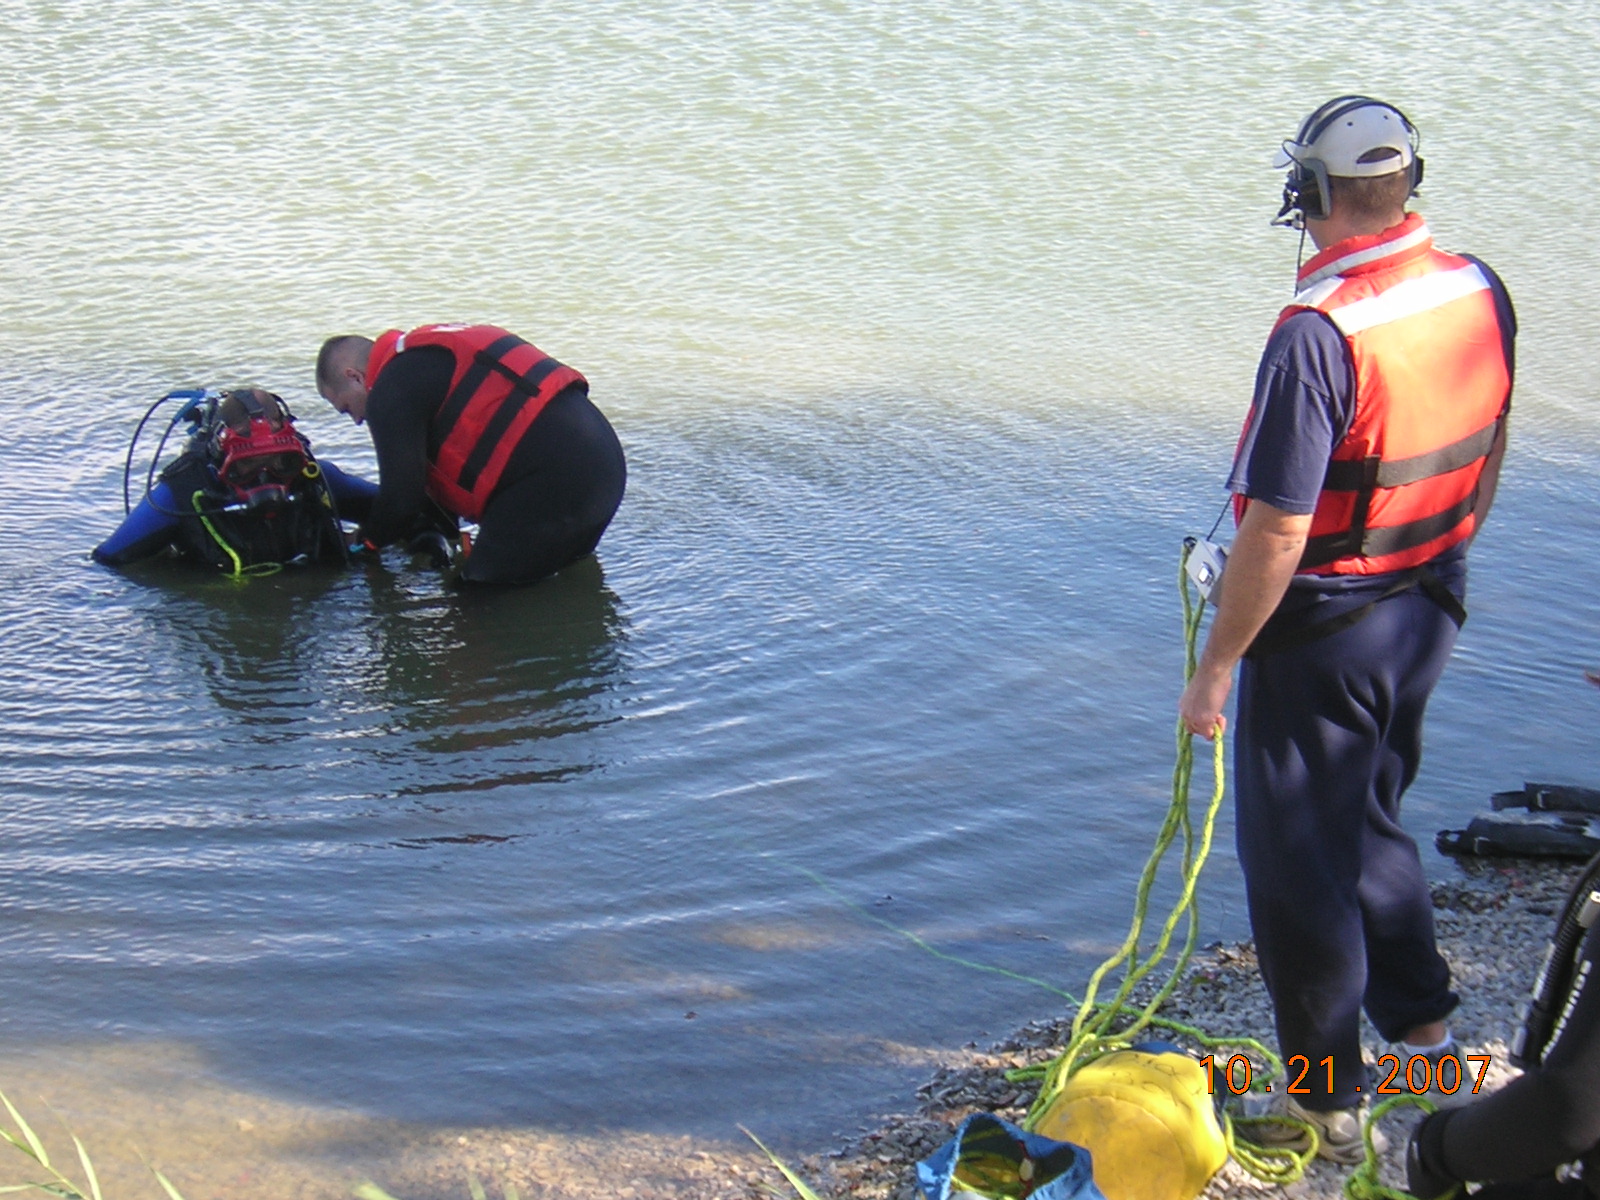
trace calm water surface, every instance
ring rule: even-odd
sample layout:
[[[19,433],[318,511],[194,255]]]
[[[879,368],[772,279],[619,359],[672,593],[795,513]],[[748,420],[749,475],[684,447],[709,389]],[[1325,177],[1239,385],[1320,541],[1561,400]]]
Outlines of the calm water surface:
[[[1507,276],[1523,321],[1515,446],[1494,520],[1476,553],[1473,617],[1433,708],[1428,759],[1409,808],[1423,840],[1528,777],[1600,784],[1591,749],[1600,700],[1579,678],[1600,656],[1594,631],[1598,254],[1584,236],[1600,106],[1600,20],[1582,4],[1087,5],[601,4],[89,4],[22,1],[0,21],[0,121],[9,147],[0,244],[0,820],[0,1063],[31,1048],[182,1047],[195,1082],[419,1124],[734,1136],[737,1121],[801,1148],[904,1102],[942,1050],[1057,1010],[1047,992],[935,959],[903,938],[1074,988],[1124,930],[1132,881],[1165,804],[1180,662],[1174,556],[1182,533],[1209,528],[1261,338],[1293,279],[1294,235],[1267,229],[1279,182],[1264,162],[1304,111],[1337,91],[1363,89],[1398,100],[1424,129],[1428,214],[1443,243],[1480,252]],[[630,494],[597,559],[533,590],[458,596],[396,556],[348,573],[289,573],[243,585],[158,565],[118,575],[84,557],[121,516],[121,458],[142,407],[171,386],[259,382],[287,396],[322,453],[370,471],[370,447],[314,398],[309,364],[324,335],[449,318],[501,322],[585,371],[630,454]],[[1246,931],[1227,830],[1204,888],[1206,938]]]

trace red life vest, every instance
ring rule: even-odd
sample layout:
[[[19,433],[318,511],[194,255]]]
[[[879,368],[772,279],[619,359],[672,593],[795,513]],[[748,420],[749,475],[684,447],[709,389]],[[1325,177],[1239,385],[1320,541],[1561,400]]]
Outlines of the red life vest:
[[[1301,269],[1295,300],[1281,312],[1278,323],[1301,311],[1321,311],[1346,337],[1354,367],[1357,394],[1349,430],[1332,453],[1298,571],[1319,574],[1378,574],[1421,565],[1472,536],[1479,478],[1507,411],[1511,387],[1505,331],[1501,328],[1487,271],[1474,261],[1436,250],[1422,217],[1410,213],[1403,222],[1377,235],[1346,239],[1322,251]]]
[[[423,346],[444,346],[456,360],[449,391],[430,423],[426,489],[445,509],[471,521],[478,520],[496,487],[514,448],[546,404],[567,386],[585,383],[584,377],[505,329],[487,325],[433,324],[407,331],[389,330],[376,340],[367,363],[367,387],[373,388],[386,365],[400,352]]]

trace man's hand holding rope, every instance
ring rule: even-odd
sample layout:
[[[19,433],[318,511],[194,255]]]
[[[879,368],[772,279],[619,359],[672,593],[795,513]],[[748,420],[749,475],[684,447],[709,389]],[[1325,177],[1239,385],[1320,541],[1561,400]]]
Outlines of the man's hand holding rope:
[[[1209,740],[1226,727],[1222,713],[1232,686],[1233,670],[1282,599],[1302,555],[1311,524],[1311,515],[1291,513],[1260,501],[1250,501],[1238,529],[1223,576],[1213,597],[1217,609],[1204,649],[1179,704],[1180,720],[1193,735]]]

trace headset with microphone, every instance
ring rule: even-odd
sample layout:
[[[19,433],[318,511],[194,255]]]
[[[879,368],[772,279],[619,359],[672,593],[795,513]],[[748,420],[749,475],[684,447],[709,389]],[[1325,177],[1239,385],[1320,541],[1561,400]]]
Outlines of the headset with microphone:
[[[1416,129],[1403,112],[1388,103],[1360,95],[1346,95],[1328,101],[1307,117],[1292,140],[1283,144],[1276,165],[1289,167],[1283,193],[1283,204],[1271,224],[1303,229],[1305,219],[1327,219],[1331,214],[1330,172],[1326,162],[1316,151],[1317,142],[1338,120],[1362,109],[1373,108],[1385,110],[1398,118],[1410,149],[1410,191],[1414,196],[1423,179],[1424,163],[1417,151],[1420,139]],[[1387,174],[1381,159],[1372,171],[1356,171],[1357,174]],[[1339,171],[1341,175],[1352,172],[1352,164]]]

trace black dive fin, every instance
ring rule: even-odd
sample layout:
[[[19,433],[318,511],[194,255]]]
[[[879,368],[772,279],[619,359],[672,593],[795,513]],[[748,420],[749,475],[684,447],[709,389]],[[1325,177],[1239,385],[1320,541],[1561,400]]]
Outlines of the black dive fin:
[[[1529,783],[1520,790],[1497,793],[1491,797],[1491,807],[1496,810],[1511,808],[1525,808],[1531,811],[1576,812],[1600,815],[1600,790],[1569,785]]]
[[[1600,852],[1600,819],[1573,812],[1526,812],[1502,811],[1473,817],[1465,830],[1444,830],[1437,835],[1436,845],[1441,852],[1458,855],[1499,855],[1587,859]]]

